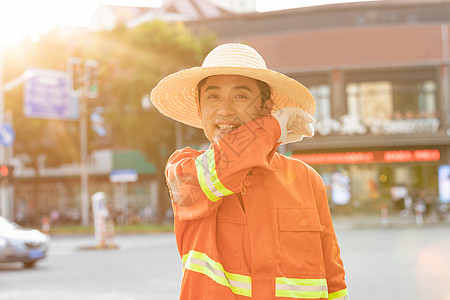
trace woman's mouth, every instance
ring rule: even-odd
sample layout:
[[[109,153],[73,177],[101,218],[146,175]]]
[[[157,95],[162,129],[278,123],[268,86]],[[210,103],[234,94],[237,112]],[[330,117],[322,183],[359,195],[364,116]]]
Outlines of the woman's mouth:
[[[219,129],[219,130],[229,132],[234,130],[238,128],[239,126],[240,125],[232,124],[219,124],[215,126]]]

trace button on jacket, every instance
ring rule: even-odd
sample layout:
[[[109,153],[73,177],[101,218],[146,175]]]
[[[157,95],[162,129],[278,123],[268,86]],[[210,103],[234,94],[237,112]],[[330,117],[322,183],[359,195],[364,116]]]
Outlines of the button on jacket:
[[[301,161],[292,159],[275,152],[281,132],[277,121],[272,115],[249,122],[225,136],[206,151],[199,151],[189,148],[176,151],[169,159],[166,169],[166,176],[172,200],[175,220],[175,232],[178,248],[183,264],[183,276],[180,299],[184,300],[213,299],[258,299],[262,300],[277,299],[349,299],[345,282],[343,265],[330,214],[324,185],[318,173]]]

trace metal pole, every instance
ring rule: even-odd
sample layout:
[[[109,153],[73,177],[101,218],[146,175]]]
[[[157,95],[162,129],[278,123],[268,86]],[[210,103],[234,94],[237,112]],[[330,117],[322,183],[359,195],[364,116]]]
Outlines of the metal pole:
[[[89,184],[87,157],[87,106],[85,97],[82,94],[79,99],[80,103],[80,115],[79,119],[80,123],[80,170],[81,204],[81,217],[82,225],[85,226],[89,224],[89,189],[88,182]]]
[[[450,65],[450,55],[449,57],[450,49],[449,34],[447,24],[441,24],[442,53],[443,61],[441,68],[441,73],[440,77],[441,81],[441,94],[442,96],[440,102],[442,106],[443,110],[439,117],[443,120],[444,126],[447,126],[447,136],[450,136],[450,86],[449,81]]]
[[[129,216],[130,218],[129,211],[129,204],[128,199],[127,182],[122,182],[120,183],[121,187],[122,199],[123,207],[124,224],[129,224]]]
[[[3,54],[0,50],[0,128],[4,123],[4,100],[3,79]],[[4,182],[0,182],[0,187],[1,215],[6,218],[10,220],[8,205],[8,201],[6,188],[6,184]],[[5,150],[3,144],[0,143],[0,164],[5,164]]]
[[[182,125],[181,123],[177,121],[173,121],[175,125],[175,135],[176,149],[181,149],[183,146],[182,129]]]
[[[172,121],[174,125],[175,135],[175,143],[176,149],[181,149],[183,146],[183,138],[182,125],[180,122],[176,121]],[[146,94],[142,97],[141,102],[142,108],[144,108],[144,110],[149,110],[154,108],[154,107],[150,99],[150,98],[149,94]]]
[[[287,145],[285,144],[281,145],[278,147],[278,152],[281,154],[285,155],[287,151]]]

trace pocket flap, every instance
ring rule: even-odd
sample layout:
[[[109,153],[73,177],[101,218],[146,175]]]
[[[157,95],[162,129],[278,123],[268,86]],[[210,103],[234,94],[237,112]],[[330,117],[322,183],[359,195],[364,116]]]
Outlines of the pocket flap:
[[[280,231],[323,231],[324,227],[320,224],[320,220],[317,211],[314,209],[278,209],[278,215],[279,221]]]

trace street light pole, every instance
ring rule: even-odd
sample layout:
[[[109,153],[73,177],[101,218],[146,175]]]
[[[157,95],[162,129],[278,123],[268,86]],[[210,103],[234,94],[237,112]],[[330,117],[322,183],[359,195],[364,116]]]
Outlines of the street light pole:
[[[89,222],[89,179],[87,159],[87,105],[85,96],[80,96],[79,101],[80,114],[79,118],[80,124],[80,168],[81,206],[81,220],[83,226],[87,226]]]
[[[81,222],[84,227],[89,224],[89,182],[87,146],[87,98],[96,98],[98,95],[97,77],[98,61],[90,59],[85,61],[83,66],[83,60],[78,57],[69,57],[67,63],[67,75],[69,92],[79,97],[79,108],[80,150],[80,180]],[[91,90],[91,86],[95,81],[95,90]]]
[[[3,82],[3,54],[0,47],[0,127],[3,131],[3,125],[7,122],[11,123],[5,116],[5,112],[4,93],[16,87],[21,84],[25,81],[32,76],[32,72],[26,71],[21,75],[7,82]],[[0,215],[8,219],[13,219],[13,205],[14,203],[13,194],[8,195],[8,188],[7,183],[2,181],[0,184]],[[8,154],[3,143],[0,143],[0,165],[4,165],[9,163],[9,160],[13,153]]]
[[[175,134],[175,145],[176,149],[181,149],[183,146],[183,140],[182,125],[181,123],[177,121],[173,121]],[[150,99],[150,98],[149,94],[145,94],[142,98],[141,101],[142,108],[144,108],[144,110],[149,110],[154,108],[154,107]]]
[[[174,122],[175,130],[175,141],[176,149],[180,149],[183,147],[182,130],[182,125],[180,122],[176,121]]]
[[[0,50],[0,126],[3,126],[5,118],[4,115],[4,101],[3,78],[3,54]],[[10,216],[9,215],[8,202],[5,183],[1,181],[0,186],[1,215],[9,220]],[[5,151],[4,147],[2,143],[0,143],[0,163],[2,166],[5,162]]]

